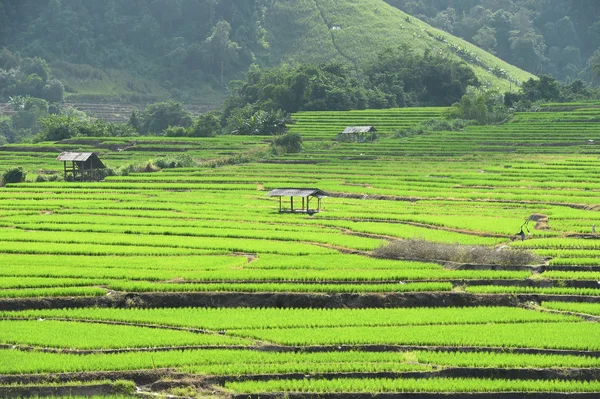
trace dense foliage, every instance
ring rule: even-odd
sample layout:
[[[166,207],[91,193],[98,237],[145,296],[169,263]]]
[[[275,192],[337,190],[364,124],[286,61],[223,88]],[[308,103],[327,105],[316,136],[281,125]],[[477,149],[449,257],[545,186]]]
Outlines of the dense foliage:
[[[600,8],[595,0],[463,0],[459,1],[445,0],[386,0],[386,2],[420,18],[432,25],[465,39],[509,62],[535,74],[548,73],[560,80],[573,80],[578,78],[598,83],[598,79],[593,72],[593,66],[600,61],[600,49],[598,43],[600,36]]]
[[[41,98],[51,102],[58,102],[62,100],[64,92],[64,86],[59,80],[50,78],[50,69],[46,61],[38,57],[31,58],[23,57],[18,53],[13,53],[5,48],[0,50],[0,100],[6,100],[13,96],[29,96]]]
[[[25,181],[26,175],[27,173],[23,171],[22,167],[17,167],[8,170],[3,174],[1,183],[5,184],[12,183],[19,183]]]
[[[294,112],[308,110],[341,110],[429,105],[449,105],[461,98],[468,86],[477,86],[479,83],[472,69],[465,64],[427,53],[422,56],[415,54],[406,46],[396,49],[389,49],[382,53],[375,59],[365,64],[361,71],[362,81],[358,79],[355,72],[342,64],[336,63],[317,65],[286,65],[269,69],[255,69],[248,73],[245,81],[241,83],[236,96],[230,97],[225,106],[225,114],[229,115],[236,109],[247,107],[254,111],[261,110],[276,110],[281,109],[287,112]]]
[[[99,73],[92,65],[99,68],[118,68],[157,79],[168,91],[183,88],[192,83],[222,88],[228,80],[246,71],[255,56],[259,56],[267,46],[261,24],[264,0],[237,1],[233,0],[113,0],[93,2],[74,0],[28,0],[16,1],[0,0],[0,46],[39,56],[82,78]],[[133,87],[134,91],[145,92],[143,87]]]

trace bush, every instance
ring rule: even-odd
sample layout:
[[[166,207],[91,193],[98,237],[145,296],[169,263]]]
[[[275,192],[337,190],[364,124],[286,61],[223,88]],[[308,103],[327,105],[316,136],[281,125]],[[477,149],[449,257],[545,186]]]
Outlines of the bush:
[[[467,125],[471,124],[470,121],[461,119],[432,119],[420,123],[412,127],[395,132],[395,136],[400,138],[410,136],[423,134],[436,131],[462,131]]]
[[[196,162],[194,161],[193,157],[187,154],[183,154],[181,155],[173,156],[162,158],[156,159],[154,162],[156,166],[162,169],[169,168],[176,168],[191,167],[196,166]]]
[[[43,128],[37,138],[36,136],[36,141],[58,141],[68,139],[77,136],[79,133],[79,128],[80,122],[76,117],[65,115],[50,115],[40,119],[39,123],[41,124]]]
[[[3,174],[2,182],[5,184],[12,183],[20,183],[25,181],[26,176],[26,172],[23,171],[22,167],[18,167],[10,169]]]
[[[422,240],[411,239],[411,240],[396,241],[376,249],[373,253],[376,257],[391,259],[400,259],[426,261],[446,261],[460,263],[482,264],[512,266],[528,265],[541,263],[542,259],[538,256],[528,251],[515,249],[507,247],[497,248],[493,248],[482,246],[473,246],[457,244],[449,244],[439,243]]]
[[[49,102],[56,103],[62,101],[64,94],[64,90],[65,92],[64,86],[61,81],[55,79],[51,79],[42,89],[42,98]]]
[[[134,382],[126,380],[117,380],[113,382],[112,387],[112,393],[117,394],[121,394],[130,395],[136,392],[136,385]]]
[[[189,133],[187,128],[180,126],[169,126],[165,131],[165,135],[169,137],[185,137],[189,136]]]
[[[199,117],[192,126],[189,130],[189,135],[193,137],[211,137],[215,135],[220,131],[221,127],[221,118],[217,113],[213,112],[209,112],[199,116]]]
[[[144,112],[141,115],[141,123],[140,128],[142,134],[161,134],[168,128],[171,126],[181,126],[186,128],[192,125],[192,121],[191,114],[179,103],[170,101],[168,102],[162,102],[148,105]]]
[[[238,135],[276,135],[283,134],[286,130],[286,125],[291,122],[290,116],[281,110],[270,112],[261,110],[251,114],[251,109],[247,107],[236,110],[227,120],[227,130],[233,134]]]
[[[272,144],[275,149],[280,148],[286,153],[297,153],[301,152],[303,148],[302,145],[302,137],[297,133],[289,133],[275,139]]]
[[[504,103],[504,97],[496,91],[480,91],[471,87],[458,103],[453,104],[448,113],[449,118],[459,119],[472,120],[482,125],[490,123],[495,123],[504,121],[508,116],[508,110]]]

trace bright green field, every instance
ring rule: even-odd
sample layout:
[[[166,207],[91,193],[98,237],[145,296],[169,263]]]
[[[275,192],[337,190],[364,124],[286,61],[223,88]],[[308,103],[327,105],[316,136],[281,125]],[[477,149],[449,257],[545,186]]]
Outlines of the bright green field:
[[[372,392],[548,392],[596,391],[598,382],[562,379],[537,382],[522,378],[509,380],[429,379],[426,386],[401,376],[392,382],[367,374],[361,380],[337,380],[347,373],[399,373],[467,367],[509,369],[600,369],[597,318],[600,313],[600,242],[591,227],[600,224],[599,108],[575,108],[566,111],[558,104],[544,112],[518,114],[505,125],[467,127],[463,132],[439,132],[397,139],[392,132],[442,114],[443,108],[296,114],[292,129],[306,137],[305,152],[277,157],[265,155],[268,137],[220,137],[204,139],[141,138],[93,139],[0,148],[1,167],[24,166],[33,177],[43,170],[59,172],[62,165],[53,160],[61,150],[96,150],[111,168],[186,152],[200,162],[197,167],[115,176],[93,183],[56,182],[12,184],[0,189],[0,305],[0,374],[20,374],[171,369],[190,377],[300,373],[317,376],[310,382],[288,378],[223,384],[218,388],[240,393],[283,392],[342,392],[352,390]],[[370,257],[372,251],[390,241],[404,239],[526,249],[541,256],[543,265],[513,267],[459,267],[434,260],[389,260]],[[322,212],[313,215],[278,213],[279,202],[264,194],[277,187],[317,187],[327,192]],[[372,143],[339,143],[333,139],[345,125],[379,125],[380,139]],[[215,167],[215,160],[242,159],[248,153],[259,154],[254,161]],[[513,240],[523,224],[527,240]],[[335,374],[330,381],[317,378],[324,373]],[[236,307],[240,298],[251,301]],[[218,306],[227,297],[227,307]]]

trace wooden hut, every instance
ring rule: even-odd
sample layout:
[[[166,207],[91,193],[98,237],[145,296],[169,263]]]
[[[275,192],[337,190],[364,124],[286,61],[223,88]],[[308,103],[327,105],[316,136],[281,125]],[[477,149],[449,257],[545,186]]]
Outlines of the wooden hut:
[[[341,141],[354,141],[358,142],[373,141],[375,138],[375,134],[377,131],[374,126],[357,126],[353,127],[346,127],[344,131],[340,135]]]
[[[58,161],[64,161],[64,177],[66,182],[68,179],[68,173],[72,173],[72,181],[94,181],[101,180],[103,176],[99,171],[101,169],[105,169],[106,167],[95,153],[91,153],[62,152],[57,158]]]
[[[279,212],[281,213],[285,212],[296,213],[306,213],[311,214],[320,212],[321,208],[321,200],[327,196],[326,193],[319,189],[311,188],[281,188],[273,190],[265,195],[272,197],[279,197]],[[282,197],[290,197],[290,209],[283,209]],[[301,198],[301,206],[299,209],[294,207],[294,197],[298,197]],[[310,203],[311,199],[317,199],[317,207],[312,209],[310,207]]]

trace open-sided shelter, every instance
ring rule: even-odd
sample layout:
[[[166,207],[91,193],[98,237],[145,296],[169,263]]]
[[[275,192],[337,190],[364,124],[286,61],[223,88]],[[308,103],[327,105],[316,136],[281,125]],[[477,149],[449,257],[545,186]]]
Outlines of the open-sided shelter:
[[[346,127],[344,131],[340,134],[343,141],[356,141],[358,142],[371,141],[375,138],[375,134],[377,131],[374,126],[357,126],[353,127]]]
[[[265,195],[272,197],[279,197],[279,212],[304,213],[310,214],[320,212],[321,208],[321,200],[327,196],[326,193],[319,189],[311,188],[282,188],[273,190]],[[283,209],[282,197],[290,197],[290,209]],[[298,197],[302,200],[300,209],[294,208],[294,197]],[[317,199],[317,207],[312,209],[310,207],[310,203],[311,199]]]
[[[102,179],[102,173],[99,172],[100,169],[105,169],[106,167],[95,153],[91,153],[62,152],[57,158],[58,161],[64,161],[64,176],[65,180],[68,180],[67,175],[71,173],[74,181],[93,181]]]

